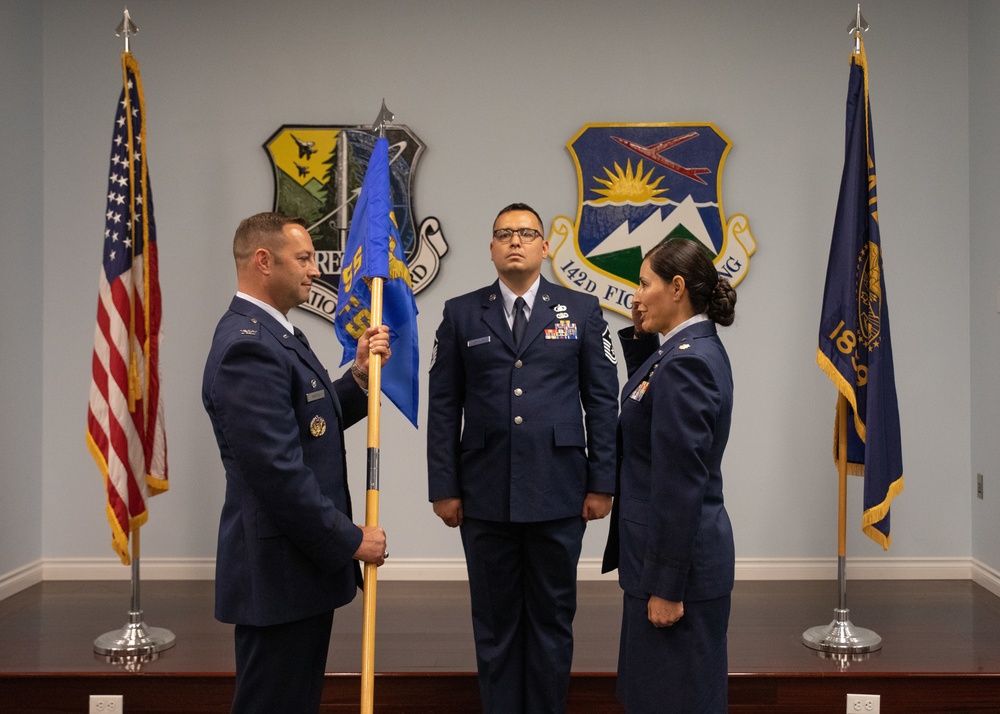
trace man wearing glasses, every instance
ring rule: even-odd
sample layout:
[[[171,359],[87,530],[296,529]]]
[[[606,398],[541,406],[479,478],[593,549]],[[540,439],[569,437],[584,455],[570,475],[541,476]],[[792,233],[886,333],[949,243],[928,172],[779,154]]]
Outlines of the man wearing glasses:
[[[516,203],[502,209],[494,222],[489,254],[500,279],[489,286],[448,301],[436,337],[430,370],[427,455],[430,499],[436,514],[450,527],[459,527],[466,556],[483,712],[490,714],[564,713],[573,651],[572,621],[576,608],[576,573],[586,521],[605,517],[610,511],[615,483],[615,441],[618,389],[616,362],[609,329],[597,298],[548,282],[539,272],[548,251],[540,216],[528,205]]]

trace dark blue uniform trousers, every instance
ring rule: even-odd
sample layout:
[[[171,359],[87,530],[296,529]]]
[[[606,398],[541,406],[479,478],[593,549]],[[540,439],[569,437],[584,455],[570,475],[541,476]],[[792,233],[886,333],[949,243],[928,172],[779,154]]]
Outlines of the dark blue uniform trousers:
[[[550,521],[529,523],[504,523],[465,518],[461,530],[469,577],[480,690],[485,714],[561,714],[565,709],[573,651],[572,623],[576,608],[577,570],[585,524],[581,516]]]
[[[303,620],[264,627],[241,625],[235,625],[236,688],[231,714],[274,714],[280,712],[300,714],[319,713],[327,658],[334,612],[332,610]]]

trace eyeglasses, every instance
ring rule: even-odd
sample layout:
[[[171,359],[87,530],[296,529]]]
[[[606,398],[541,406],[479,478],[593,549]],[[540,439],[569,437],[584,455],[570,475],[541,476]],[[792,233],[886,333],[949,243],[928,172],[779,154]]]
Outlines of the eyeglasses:
[[[493,231],[493,239],[500,243],[508,243],[516,233],[520,238],[521,242],[526,243],[530,243],[543,236],[541,232],[531,228],[520,228],[516,229],[502,228]]]

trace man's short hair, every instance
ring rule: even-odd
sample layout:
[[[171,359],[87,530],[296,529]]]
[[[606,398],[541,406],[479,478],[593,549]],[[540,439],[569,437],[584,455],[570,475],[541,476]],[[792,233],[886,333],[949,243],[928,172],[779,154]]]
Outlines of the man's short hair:
[[[530,206],[524,203],[513,203],[500,210],[494,221],[494,225],[498,218],[507,213],[515,211],[522,211],[529,212],[534,215],[543,231],[544,231],[544,224],[538,213]]]
[[[307,229],[307,225],[303,218],[289,216],[279,212],[261,212],[247,218],[240,222],[235,234],[233,244],[233,252],[235,261],[239,264],[249,259],[257,248],[263,247],[273,253],[277,252],[284,240],[283,231],[284,227],[289,224],[297,224]]]

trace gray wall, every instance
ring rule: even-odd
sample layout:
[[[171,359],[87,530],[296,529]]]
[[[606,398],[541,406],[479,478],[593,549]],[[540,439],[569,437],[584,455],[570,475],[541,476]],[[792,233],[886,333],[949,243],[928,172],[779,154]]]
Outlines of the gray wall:
[[[210,427],[200,403],[201,370],[214,326],[236,287],[229,245],[238,219],[271,206],[272,174],[261,145],[281,123],[370,123],[382,100],[429,145],[417,175],[416,211],[440,218],[450,246],[438,280],[419,295],[423,395],[428,357],[444,299],[493,280],[487,249],[490,222],[500,206],[517,199],[530,202],[547,218],[576,215],[576,175],[565,144],[584,122],[713,121],[733,142],[723,181],[725,211],[746,214],[759,246],[741,290],[737,323],[722,333],[734,364],[738,400],[726,463],[727,494],[741,558],[828,558],[836,552],[836,473],[829,454],[835,390],[815,364],[816,332],[842,161],[852,2],[622,1],[468,3],[442,1],[134,2],[128,5],[141,30],[133,45],[146,88],[150,169],[156,196],[165,315],[162,359],[172,488],[153,501],[142,554],[162,558],[212,558],[224,479]],[[993,198],[996,94],[989,79],[998,61],[988,36],[1000,26],[995,7],[975,2],[975,41],[969,42],[969,3],[885,0],[866,7],[882,233],[902,424],[907,489],[893,506],[893,558],[979,557],[998,569],[996,489],[984,504],[971,500],[973,468],[999,474],[995,437],[972,426],[996,415],[996,315],[969,302],[995,304],[996,243],[980,229],[970,243],[970,57],[987,65],[972,75],[979,118],[973,218],[984,229],[997,209]],[[44,83],[5,124],[26,147],[2,173],[24,170],[37,185],[15,206],[25,228],[14,232],[19,268],[5,266],[3,322],[29,339],[16,353],[4,331],[4,403],[44,401],[44,424],[3,411],[4,442],[24,444],[24,456],[3,456],[4,480],[21,483],[22,499],[0,499],[4,554],[14,518],[41,528],[42,558],[110,558],[100,478],[83,442],[111,121],[119,88],[121,43],[111,32],[121,18],[120,2],[42,2],[43,52],[32,55],[38,24],[20,3],[5,31],[24,48],[16,60]],[[383,419],[382,514],[395,558],[458,558],[458,533],[442,527],[425,501],[424,439],[389,405]],[[847,552],[853,556],[879,556],[882,550],[860,533],[861,481],[851,479]],[[292,316],[332,368],[341,351],[328,324],[305,312]],[[363,512],[364,431],[356,428],[349,442],[357,513]],[[583,556],[599,555],[608,525],[600,522],[588,532]],[[17,554],[6,570],[39,557],[37,545]],[[969,389],[971,370],[994,391]]]
[[[8,573],[40,559],[42,548],[42,459],[43,405],[42,334],[43,275],[42,90],[41,49],[38,40],[25,30],[37,24],[35,2],[5,0],[0,6],[0,93],[4,107],[0,114],[0,243],[3,247],[3,258],[0,262],[0,454],[0,483],[4,484],[0,508],[0,574]]]
[[[1000,571],[1000,400],[1000,380],[997,375],[1000,362],[1000,242],[997,235],[1000,222],[1000,204],[997,200],[997,188],[1000,183],[1000,101],[997,79],[1000,74],[1000,52],[996,40],[996,28],[1000,27],[1000,4],[984,0],[970,5],[970,162],[971,334],[972,419],[971,428],[973,493],[972,497],[972,555]],[[976,499],[974,478],[977,473],[984,474],[984,500]]]

